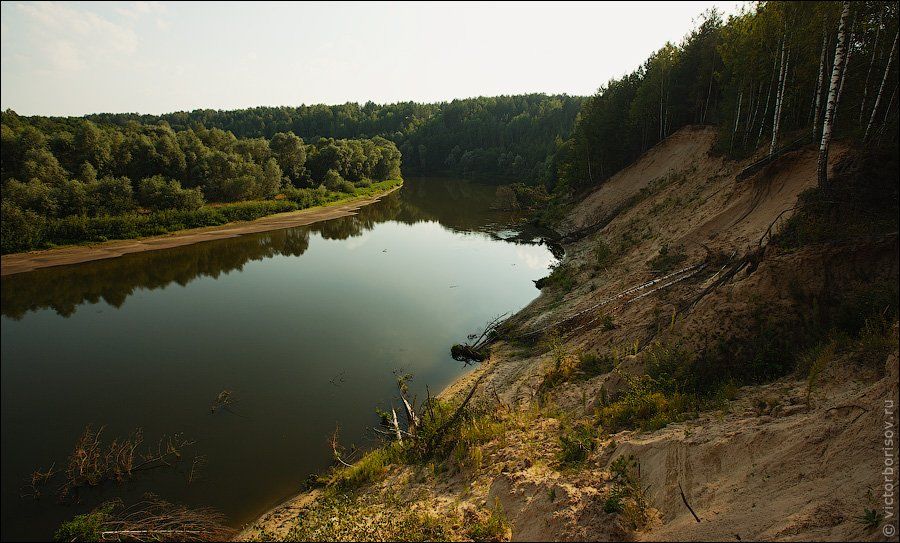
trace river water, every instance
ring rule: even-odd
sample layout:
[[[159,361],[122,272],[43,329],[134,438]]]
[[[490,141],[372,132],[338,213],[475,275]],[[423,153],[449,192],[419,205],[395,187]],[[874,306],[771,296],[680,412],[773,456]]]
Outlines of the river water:
[[[468,370],[449,357],[449,347],[499,314],[519,310],[539,294],[531,281],[546,276],[555,256],[514,214],[491,210],[494,188],[451,179],[412,179],[400,190],[351,216],[317,224],[9,276],[2,284],[2,539],[49,538],[60,522],[115,497],[131,504],[149,491],[168,501],[217,508],[237,527],[297,492],[310,473],[327,471],[332,456],[326,437],[339,425],[342,443],[372,446],[378,409],[389,408],[396,395],[394,371],[413,373],[411,390],[424,398],[426,384],[435,393]],[[179,434],[192,441],[177,467],[143,471],[124,484],[110,483],[78,493],[78,503],[57,503],[61,475],[42,487],[37,500],[24,485],[33,469],[55,467],[63,470],[76,441],[87,424],[102,427],[106,441],[142,428],[145,449],[165,435]],[[232,390],[229,408],[210,411],[215,399],[222,390]]]

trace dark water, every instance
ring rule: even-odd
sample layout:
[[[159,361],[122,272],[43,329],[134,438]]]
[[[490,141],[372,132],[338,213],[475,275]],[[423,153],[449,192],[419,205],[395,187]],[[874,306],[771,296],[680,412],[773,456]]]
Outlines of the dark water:
[[[415,374],[411,388],[423,398],[426,385],[436,392],[467,370],[449,358],[449,347],[496,315],[521,308],[538,294],[531,280],[543,277],[554,259],[547,247],[530,241],[514,216],[490,210],[493,188],[454,180],[410,180],[403,188],[354,216],[319,224],[11,276],[2,281],[2,539],[48,538],[61,521],[117,496],[131,503],[150,490],[168,501],[219,508],[237,527],[297,491],[310,473],[326,470],[331,460],[326,436],[339,424],[344,443],[372,444],[376,407],[387,408],[395,395],[394,369]],[[110,484],[80,494],[81,504],[59,505],[54,496],[59,479],[46,486],[41,499],[20,498],[22,485],[35,467],[63,466],[79,434],[88,423],[103,427],[108,439],[142,427],[146,444],[179,432],[194,441],[178,468],[142,472],[125,485]],[[231,389],[238,400],[230,411],[209,412],[213,400],[222,389]],[[196,455],[206,462],[190,484],[189,470]]]

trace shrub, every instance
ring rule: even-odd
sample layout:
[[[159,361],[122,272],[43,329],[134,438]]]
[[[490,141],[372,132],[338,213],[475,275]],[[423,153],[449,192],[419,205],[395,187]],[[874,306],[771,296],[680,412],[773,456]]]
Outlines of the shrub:
[[[559,456],[559,460],[561,464],[566,465],[578,464],[586,460],[590,454],[596,447],[596,439],[597,429],[586,423],[579,423],[572,428],[565,431],[559,436],[559,440],[561,448]]]
[[[4,202],[9,202],[24,210],[33,211],[45,215],[55,215],[57,211],[57,202],[54,189],[49,185],[44,183],[37,179],[32,179],[25,184],[14,179],[10,179],[3,185],[2,196]]]
[[[613,259],[613,254],[612,250],[608,244],[602,240],[600,240],[594,249],[595,259],[595,266],[597,270],[601,271],[606,269],[611,263]]]
[[[138,191],[138,202],[144,207],[156,210],[176,209],[181,210],[197,210],[203,205],[203,198],[199,189],[183,189],[178,181],[164,178],[158,175],[140,181]]]
[[[347,180],[343,180],[339,182],[334,190],[338,192],[346,193],[350,194],[354,194],[356,190],[356,186],[351,182]]]
[[[510,530],[510,526],[499,499],[495,499],[494,505],[491,509],[487,517],[472,524],[468,531],[468,535],[473,541],[480,542],[490,542],[505,541],[509,538]]]
[[[7,253],[23,251],[40,246],[44,243],[45,227],[46,222],[43,217],[32,211],[24,211],[15,204],[4,199],[0,205],[0,241],[2,241],[2,252]]]
[[[339,173],[339,172],[333,169],[328,169],[324,177],[323,182],[325,188],[331,191],[339,191],[339,184],[344,181],[345,181]]]
[[[131,211],[134,207],[133,189],[128,177],[105,177],[95,182],[91,183],[87,186],[88,194],[89,210],[92,215],[119,215]]]
[[[115,507],[115,503],[107,503],[88,513],[76,516],[71,520],[63,523],[54,535],[54,540],[61,542],[84,541],[101,541],[104,524],[109,520]]]

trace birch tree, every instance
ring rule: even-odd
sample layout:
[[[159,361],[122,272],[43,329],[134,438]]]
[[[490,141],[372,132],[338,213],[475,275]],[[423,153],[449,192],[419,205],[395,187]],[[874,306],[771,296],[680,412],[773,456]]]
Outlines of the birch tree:
[[[897,47],[899,30],[895,33],[895,37],[888,59],[880,87],[876,97],[872,112],[864,134],[864,141],[868,140],[867,139],[873,123],[887,82],[894,55]]]
[[[834,114],[837,104],[838,88],[843,71],[846,43],[846,31],[847,23],[850,13],[850,2],[844,0],[838,30],[838,34],[829,92],[825,114],[817,164],[817,178],[820,186],[825,185],[827,181],[828,151],[832,135]]]
[[[824,84],[825,65],[827,54],[827,33],[823,25],[823,38],[820,59],[819,71],[817,81],[815,101],[815,111],[812,124],[812,136],[814,141],[818,133],[819,120],[821,115],[822,95]]]
[[[786,49],[787,33],[785,27],[785,33],[782,39],[781,54],[781,65],[779,73],[779,81],[776,93],[776,100],[773,121],[772,135],[769,153],[770,157],[774,154],[776,147],[781,115],[786,75],[786,71],[787,62],[785,57]]]

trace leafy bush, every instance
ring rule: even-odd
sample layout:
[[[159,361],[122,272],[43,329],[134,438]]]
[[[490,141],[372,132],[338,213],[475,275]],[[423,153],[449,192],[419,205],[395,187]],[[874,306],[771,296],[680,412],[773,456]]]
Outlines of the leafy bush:
[[[23,210],[13,203],[4,198],[0,207],[0,240],[2,240],[2,253],[8,253],[27,250],[40,245],[44,238],[45,221],[42,216],[32,211]]]
[[[128,177],[105,177],[86,186],[88,191],[89,210],[92,215],[120,215],[133,210],[134,206],[133,190]]]
[[[199,189],[183,189],[178,181],[167,179],[162,176],[158,175],[140,181],[138,191],[138,202],[143,206],[150,209],[159,210],[173,209],[180,210],[197,210],[203,205],[203,198]]]
[[[338,182],[334,190],[344,193],[350,194],[354,194],[356,190],[356,186],[351,182],[347,180],[342,180]]]
[[[85,514],[75,516],[72,520],[63,523],[54,535],[54,540],[61,542],[73,542],[78,541],[82,542],[97,541],[102,541],[102,536],[103,526],[110,518],[112,512],[115,507],[115,503],[106,503],[90,512]]]
[[[586,423],[578,423],[574,427],[563,432],[559,437],[561,449],[559,456],[560,463],[564,465],[571,465],[580,463],[586,460],[590,454],[596,447],[596,439],[597,429]]]

